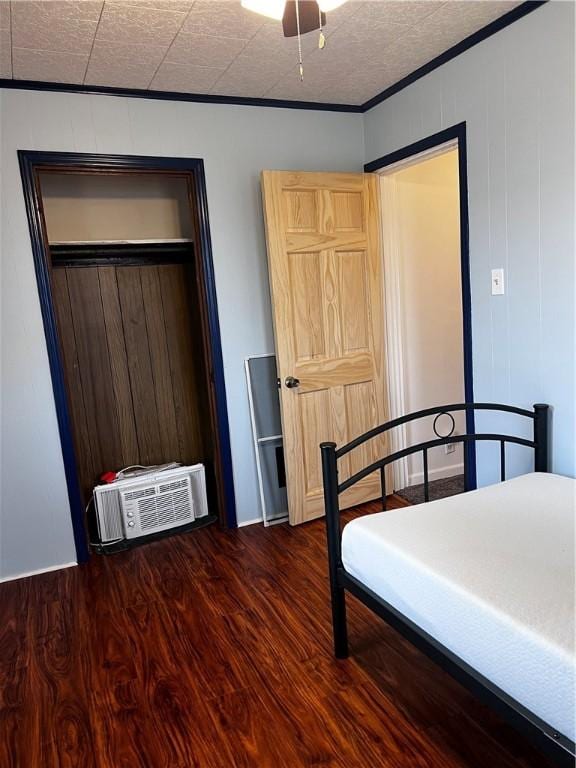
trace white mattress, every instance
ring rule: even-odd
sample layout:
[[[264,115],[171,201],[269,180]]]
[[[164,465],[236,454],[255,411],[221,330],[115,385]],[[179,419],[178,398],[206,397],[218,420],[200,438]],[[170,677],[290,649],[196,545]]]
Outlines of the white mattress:
[[[459,496],[358,518],[347,524],[343,530],[342,555],[346,570],[495,684],[566,736],[575,739],[574,533],[576,480],[549,474],[533,473]]]

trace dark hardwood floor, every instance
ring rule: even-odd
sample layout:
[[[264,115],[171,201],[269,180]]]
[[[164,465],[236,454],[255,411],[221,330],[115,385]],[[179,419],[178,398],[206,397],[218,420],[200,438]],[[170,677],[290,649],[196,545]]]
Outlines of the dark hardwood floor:
[[[253,526],[228,533],[211,528],[149,544],[131,552],[105,557],[93,556],[89,565],[0,585],[0,768],[165,768],[207,768],[329,766],[336,768],[416,767],[543,768],[547,761],[511,729],[356,601],[349,599],[351,659],[337,662],[332,657],[323,521],[294,528]]]

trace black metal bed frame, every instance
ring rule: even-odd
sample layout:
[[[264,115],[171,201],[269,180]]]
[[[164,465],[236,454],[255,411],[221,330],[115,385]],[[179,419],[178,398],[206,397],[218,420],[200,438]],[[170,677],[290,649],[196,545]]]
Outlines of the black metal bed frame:
[[[339,495],[364,478],[376,471],[380,472],[382,505],[386,509],[385,467],[397,460],[422,451],[424,474],[425,501],[429,501],[428,451],[434,447],[455,443],[467,444],[472,441],[497,441],[500,445],[500,476],[503,481],[506,475],[505,454],[505,443],[513,443],[534,449],[534,471],[548,472],[548,427],[549,405],[536,404],[531,411],[507,405],[487,403],[462,403],[430,408],[398,418],[378,426],[339,448],[332,442],[321,443],[322,462],[335,656],[341,659],[348,657],[348,644],[345,596],[346,589],[440,666],[523,733],[560,765],[574,766],[575,744],[495,685],[387,602],[374,593],[346,571],[342,563]],[[392,453],[372,463],[342,482],[338,483],[338,460],[367,441],[403,424],[435,415],[433,428],[437,438]],[[533,420],[533,439],[494,433],[454,434],[455,425],[452,413],[462,411],[468,413],[475,410],[485,410],[511,413]],[[436,427],[438,418],[446,414],[451,420],[451,430],[442,437]]]

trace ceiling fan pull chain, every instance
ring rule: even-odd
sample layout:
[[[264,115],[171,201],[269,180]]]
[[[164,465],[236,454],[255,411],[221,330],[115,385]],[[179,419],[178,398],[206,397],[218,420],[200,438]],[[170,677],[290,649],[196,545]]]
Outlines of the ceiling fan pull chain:
[[[322,13],[319,2],[318,4],[319,22],[319,35],[318,46],[320,50],[324,49],[326,44],[326,40],[325,36],[323,32],[322,23]]]
[[[299,65],[299,70],[300,80],[303,81],[304,76],[302,56],[301,38],[300,25],[299,4],[299,0],[296,0],[295,5],[296,15],[297,33],[298,43]]]

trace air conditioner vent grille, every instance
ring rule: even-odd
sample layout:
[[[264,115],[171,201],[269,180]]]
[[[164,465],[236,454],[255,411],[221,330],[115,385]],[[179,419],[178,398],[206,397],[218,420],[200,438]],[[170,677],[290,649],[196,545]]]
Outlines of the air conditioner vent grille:
[[[141,535],[183,524],[194,520],[194,508],[190,478],[187,476],[152,486],[121,492],[121,502],[127,529],[127,535]]]
[[[170,491],[175,491],[186,486],[189,478],[182,478],[184,479],[175,480],[169,483],[163,483],[158,486],[158,490],[160,494],[166,493]]]
[[[124,498],[129,501],[140,499],[146,497],[153,497],[155,494],[155,487],[148,487],[133,491],[129,491],[125,492]]]

